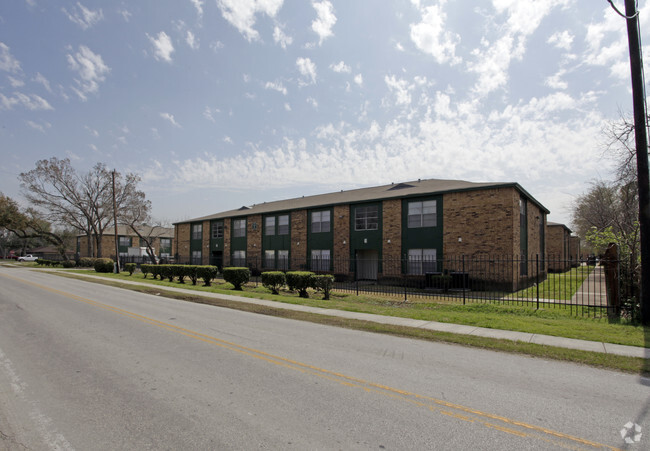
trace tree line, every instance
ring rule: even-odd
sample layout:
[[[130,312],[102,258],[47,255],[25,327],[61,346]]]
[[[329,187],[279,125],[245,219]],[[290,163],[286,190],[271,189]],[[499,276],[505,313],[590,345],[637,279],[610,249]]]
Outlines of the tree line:
[[[153,241],[163,228],[162,224],[144,226],[152,223],[150,202],[138,187],[141,180],[138,175],[131,173],[123,174],[109,170],[104,163],[97,163],[88,172],[78,172],[72,165],[69,159],[59,159],[54,157],[47,160],[41,160],[36,163],[35,168],[19,175],[21,191],[29,206],[24,208],[15,200],[0,193],[0,237],[5,245],[17,237],[25,243],[29,240],[36,240],[55,247],[63,260],[69,259],[66,251],[76,247],[76,236],[81,235],[87,236],[85,254],[94,257],[102,257],[108,250],[102,249],[102,239],[108,229],[114,227],[114,212],[117,217],[118,224],[126,227],[137,235],[146,246],[148,254],[154,259]]]

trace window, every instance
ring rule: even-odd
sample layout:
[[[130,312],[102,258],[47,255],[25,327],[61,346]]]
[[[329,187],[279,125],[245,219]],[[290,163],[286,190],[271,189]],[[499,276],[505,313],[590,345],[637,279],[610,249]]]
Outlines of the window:
[[[378,207],[376,206],[358,207],[355,210],[355,231],[372,230],[378,230]]]
[[[408,228],[433,227],[437,225],[436,203],[435,199],[430,201],[424,201],[408,202]]]
[[[238,267],[242,267],[246,266],[246,251],[240,250],[237,250],[233,251],[232,265]]]
[[[213,222],[212,225],[212,238],[214,239],[218,239],[223,238],[224,234],[224,225],[222,221],[218,221],[220,222]]]
[[[266,250],[265,253],[264,263],[264,267],[267,268],[271,269],[275,268],[275,251],[273,250]]]
[[[130,247],[131,245],[131,238],[129,237],[120,236],[119,239],[119,247]]]
[[[282,215],[278,216],[278,235],[288,235],[289,233],[289,215]]]
[[[330,250],[311,250],[311,267],[312,271],[328,271],[330,268]]]
[[[192,227],[191,239],[194,240],[202,240],[202,224],[193,224]]]
[[[278,250],[277,253],[277,259],[278,257],[277,265],[277,269],[286,271],[289,267],[289,251],[287,250]]]
[[[275,222],[276,218],[274,216],[270,216],[265,218],[265,234],[266,236],[270,236],[275,235]]]
[[[235,219],[237,220],[233,220],[233,237],[245,237],[246,235],[246,219]]]
[[[160,241],[160,247],[159,252],[161,257],[169,257],[171,253],[172,241],[170,238],[161,238]]]
[[[311,231],[314,233],[326,232],[330,232],[330,213],[329,209],[324,211],[312,212],[311,217]]]
[[[416,274],[414,275],[430,273],[437,271],[437,264],[436,249],[410,249],[408,253],[408,266],[407,270],[408,274]]]
[[[198,265],[202,264],[202,255],[201,251],[192,251],[191,256],[191,264],[194,265]]]

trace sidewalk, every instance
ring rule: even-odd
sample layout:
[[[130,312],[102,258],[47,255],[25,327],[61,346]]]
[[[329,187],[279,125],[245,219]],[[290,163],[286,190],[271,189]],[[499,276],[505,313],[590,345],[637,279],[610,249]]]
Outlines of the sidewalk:
[[[471,326],[420,320],[371,314],[319,308],[244,297],[233,295],[202,292],[180,288],[164,286],[163,290],[195,295],[199,294],[204,297],[223,299],[238,302],[267,306],[275,308],[306,312],[315,314],[367,321],[383,324],[417,328],[443,332],[525,342],[549,346],[619,355],[624,356],[650,359],[650,348],[644,348],[593,341],[582,340],[529,333],[486,328]],[[121,280],[118,282],[126,284],[152,287],[152,284]],[[91,274],[75,274],[84,277],[106,280],[108,279]]]

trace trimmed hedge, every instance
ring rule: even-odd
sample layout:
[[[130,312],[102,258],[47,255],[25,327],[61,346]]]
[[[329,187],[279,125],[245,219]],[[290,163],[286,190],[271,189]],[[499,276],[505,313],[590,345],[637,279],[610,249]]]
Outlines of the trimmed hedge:
[[[126,263],[124,266],[124,270],[128,272],[129,274],[130,275],[134,275],[133,274],[135,271],[137,265],[134,263]]]
[[[76,262],[73,260],[65,260],[61,262],[63,268],[72,268],[76,266]]]
[[[197,271],[197,275],[199,279],[203,280],[205,286],[211,286],[211,281],[216,278],[219,269],[215,266],[210,266],[206,265],[204,266],[198,266],[196,270]]]
[[[250,279],[251,274],[249,268],[243,267],[230,267],[228,268],[224,268],[223,272],[223,276],[225,281],[230,283],[234,286],[234,290],[242,291],[242,285],[248,282]]]
[[[329,300],[331,291],[334,286],[334,281],[335,279],[333,275],[323,274],[321,275],[316,275],[312,276],[311,280],[313,288],[319,291],[322,291],[324,295],[323,300]]]
[[[303,271],[293,271],[286,273],[286,280],[288,287],[291,291],[298,291],[299,297],[304,298],[309,298],[309,294],[306,290],[312,286],[311,278],[315,275],[313,272]]]
[[[95,260],[94,267],[95,271],[99,273],[110,273],[114,271],[114,261],[109,258],[100,258]]]
[[[81,267],[87,267],[89,268],[94,267],[97,258],[87,257],[83,257],[79,259],[78,266]]]
[[[280,290],[286,283],[286,278],[284,273],[280,271],[268,271],[261,274],[262,285],[266,288],[271,290],[272,294],[278,295]]]

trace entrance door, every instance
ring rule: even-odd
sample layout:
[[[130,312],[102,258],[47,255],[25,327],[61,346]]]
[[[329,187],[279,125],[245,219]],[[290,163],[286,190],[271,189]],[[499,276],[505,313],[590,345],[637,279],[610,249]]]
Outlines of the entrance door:
[[[360,280],[377,280],[378,276],[378,250],[356,250],[357,272],[357,278]]]
[[[211,257],[211,259],[210,263],[212,266],[216,266],[220,268],[223,266],[223,251],[213,251]]]

